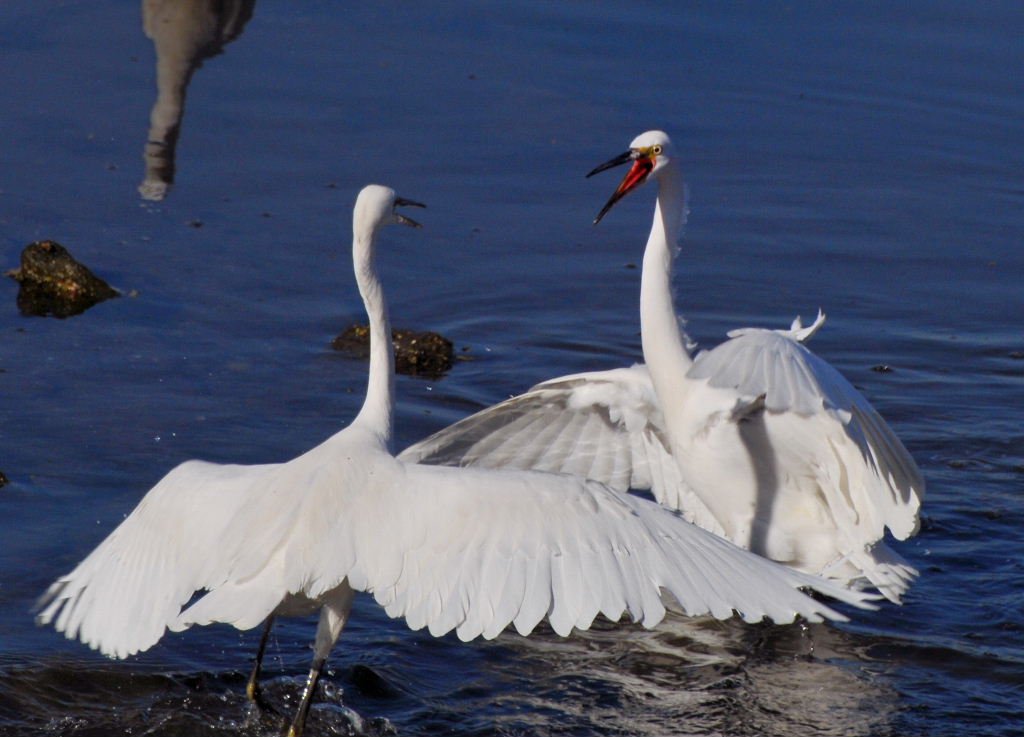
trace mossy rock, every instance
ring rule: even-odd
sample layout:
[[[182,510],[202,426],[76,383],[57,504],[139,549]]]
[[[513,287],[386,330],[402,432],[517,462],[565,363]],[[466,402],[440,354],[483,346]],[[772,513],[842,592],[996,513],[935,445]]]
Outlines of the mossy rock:
[[[6,272],[8,276],[20,283],[17,303],[20,313],[29,316],[51,316],[63,318],[78,314],[98,303],[110,298],[120,296],[119,292],[80,263],[60,244],[49,240],[30,243],[22,251],[20,268]]]
[[[412,375],[441,376],[453,366],[453,345],[451,341],[435,332],[429,331],[420,332],[406,329],[392,329],[392,336],[395,358],[395,369],[397,373]],[[332,347],[359,357],[367,357],[369,353],[369,327],[365,324],[353,324],[348,327],[332,341]]]

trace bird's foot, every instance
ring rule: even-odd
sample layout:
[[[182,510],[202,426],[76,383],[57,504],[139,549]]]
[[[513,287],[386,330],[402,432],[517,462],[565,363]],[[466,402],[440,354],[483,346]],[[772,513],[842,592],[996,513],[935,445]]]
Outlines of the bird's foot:
[[[246,693],[247,698],[255,705],[260,712],[267,713],[279,717],[285,716],[281,712],[266,700],[258,683],[251,682],[247,684]]]

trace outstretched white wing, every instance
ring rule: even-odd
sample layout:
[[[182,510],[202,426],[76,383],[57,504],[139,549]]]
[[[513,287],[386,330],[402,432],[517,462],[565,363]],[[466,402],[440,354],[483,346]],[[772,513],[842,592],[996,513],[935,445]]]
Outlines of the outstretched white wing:
[[[511,623],[524,635],[546,616],[556,633],[567,635],[573,627],[586,629],[599,612],[616,621],[623,613],[651,628],[666,612],[660,596],[664,589],[689,613],[728,618],[735,610],[749,622],[768,617],[786,623],[799,614],[813,621],[837,614],[795,589],[805,585],[863,607],[864,595],[767,561],[689,523],[661,506],[573,476],[402,464],[402,483],[391,484],[380,503],[391,510],[375,531],[350,516],[327,540],[336,547],[325,550],[322,561],[354,560],[346,572],[353,587],[370,591],[392,617],[405,617],[412,628],[426,627],[436,636],[455,628],[459,638],[494,637]]]
[[[537,470],[567,473],[600,481],[619,491],[650,488],[660,503],[683,512],[688,520],[720,534],[721,529],[702,501],[684,484],[665,435],[663,415],[646,366],[636,365],[626,368],[569,375],[546,381],[520,394],[459,421],[402,451],[400,460],[435,465]]]
[[[825,322],[821,313],[812,324],[804,328],[798,318],[789,330],[740,329],[730,333],[730,341],[699,355],[685,376],[690,383],[684,406],[661,407],[645,366],[573,375],[554,379],[467,418],[410,447],[400,457],[421,463],[561,471],[600,480],[620,490],[652,488],[656,499],[702,527],[745,544],[752,524],[780,543],[779,558],[808,570],[826,570],[838,577],[866,576],[888,597],[896,602],[916,572],[881,542],[887,527],[900,540],[915,533],[925,484],[916,465],[894,433],[860,393],[831,366],[800,345]],[[751,488],[751,479],[763,471],[782,475],[770,498],[764,498],[764,487]],[[675,449],[666,437],[664,413],[684,418]],[[764,412],[764,438],[742,433],[743,422]],[[671,455],[681,448],[683,458]]]
[[[214,584],[225,550],[219,545],[243,506],[268,496],[264,491],[284,466],[254,466],[220,465],[191,460],[175,468],[150,490],[132,513],[73,570],[50,586],[39,602],[38,624],[54,623],[56,629],[112,657],[122,658],[153,646],[180,614],[181,608],[197,591]]]
[[[219,620],[244,629],[255,626],[283,603],[301,601],[312,604],[347,579],[353,588],[370,592],[390,613],[437,635],[455,628],[461,638],[494,637],[510,623],[525,634],[546,616],[558,633],[588,626],[599,611],[616,620],[623,612],[651,627],[663,617],[662,588],[672,594],[689,613],[729,617],[735,609],[752,622],[767,616],[784,623],[798,614],[813,620],[843,617],[795,589],[805,585],[858,606],[869,607],[866,595],[772,564],[699,529],[660,506],[569,475],[422,466],[403,463],[365,443],[346,443],[341,434],[287,464],[244,467],[188,462],[168,474],[110,536],[72,572],[58,580],[44,596],[39,620],[109,655],[123,657],[152,646],[166,631]]]
[[[688,378],[707,381],[708,386],[735,391],[738,405],[761,403],[768,412],[779,414],[791,412],[804,417],[820,419],[822,458],[808,460],[808,465],[824,474],[838,464],[842,473],[861,467],[867,471],[838,498],[830,501],[830,506],[851,506],[847,516],[858,521],[872,520],[870,543],[881,537],[887,526],[899,540],[916,533],[920,505],[924,491],[924,481],[915,463],[901,442],[864,397],[835,369],[796,340],[791,332],[747,328],[730,332],[731,339],[709,351],[700,353],[687,374]]]

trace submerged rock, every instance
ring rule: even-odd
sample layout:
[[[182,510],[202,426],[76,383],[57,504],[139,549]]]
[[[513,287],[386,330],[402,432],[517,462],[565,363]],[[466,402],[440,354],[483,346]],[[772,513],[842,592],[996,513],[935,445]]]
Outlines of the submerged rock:
[[[440,376],[453,366],[453,343],[439,334],[431,331],[420,332],[406,329],[392,329],[392,335],[395,357],[395,368],[398,373],[413,375]],[[369,327],[365,324],[353,324],[332,340],[332,347],[337,350],[345,351],[355,356],[366,357],[369,353]]]
[[[64,247],[53,241],[46,240],[31,243],[22,251],[20,268],[6,272],[8,276],[19,282],[20,287],[16,302],[20,311],[25,316],[52,316],[62,318],[78,314],[98,303],[112,297],[118,297],[120,293],[94,274],[86,267],[74,259]]]

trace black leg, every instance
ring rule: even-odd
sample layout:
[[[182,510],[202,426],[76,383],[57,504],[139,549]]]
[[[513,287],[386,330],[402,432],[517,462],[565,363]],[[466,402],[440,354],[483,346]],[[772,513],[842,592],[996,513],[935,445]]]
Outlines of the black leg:
[[[325,658],[316,658],[313,662],[301,700],[296,714],[291,725],[286,733],[287,737],[300,737],[303,730],[306,718],[310,707],[312,696],[315,690],[320,677],[321,670],[325,662]]]
[[[246,688],[246,695],[260,710],[278,714],[277,710],[272,707],[264,700],[259,682],[259,678],[263,659],[274,619],[272,614],[265,622],[257,652],[254,666]]]
[[[314,656],[305,688],[296,714],[287,732],[287,737],[299,737],[303,730],[313,696],[323,667],[349,616],[354,598],[354,592],[345,579],[341,584],[324,595],[319,621],[314,642]]]

